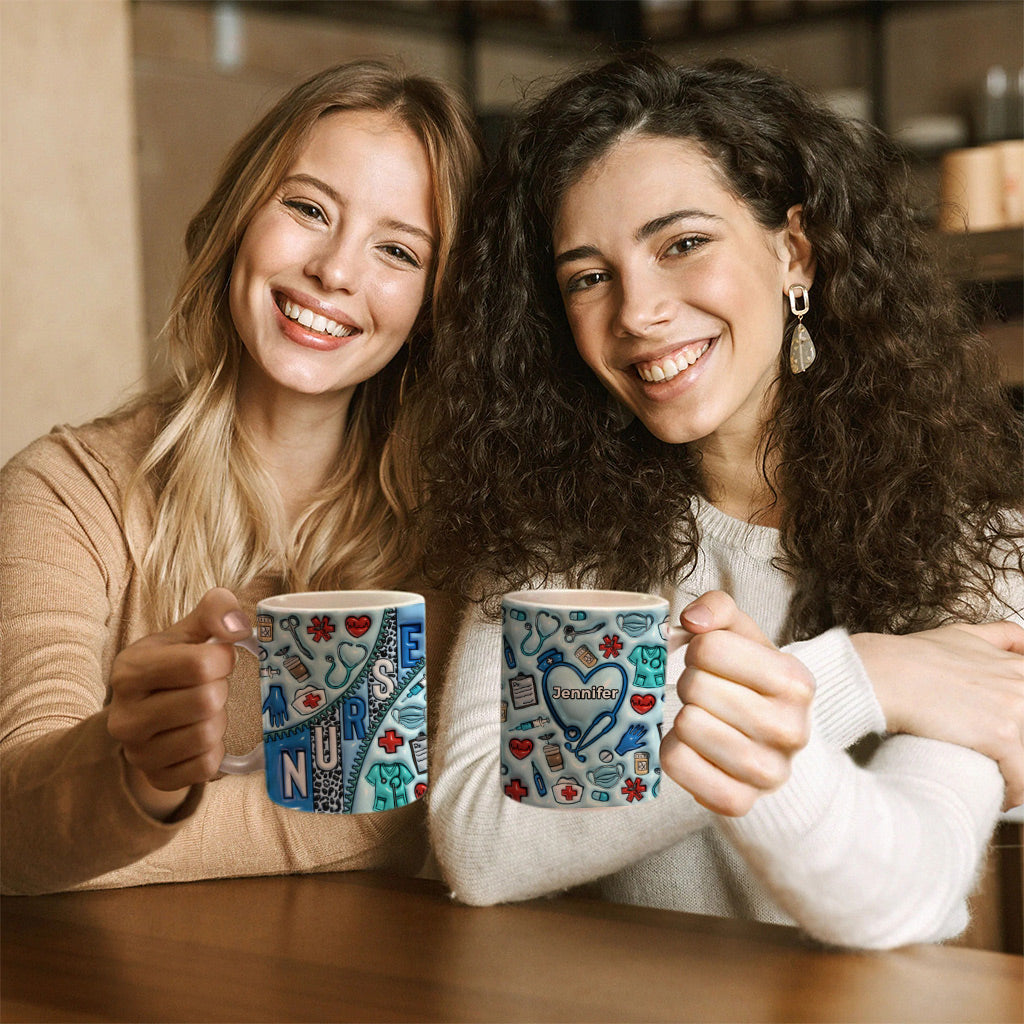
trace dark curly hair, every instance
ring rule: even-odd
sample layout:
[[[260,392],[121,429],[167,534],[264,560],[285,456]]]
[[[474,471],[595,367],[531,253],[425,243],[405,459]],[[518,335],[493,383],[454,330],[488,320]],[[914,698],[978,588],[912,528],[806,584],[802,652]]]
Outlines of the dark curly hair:
[[[910,176],[897,146],[873,127],[841,118],[776,74],[731,60],[678,69],[648,52],[577,73],[523,110],[478,194],[475,217],[456,257],[460,275],[436,333],[429,401],[421,411],[426,441],[421,458],[430,497],[421,514],[430,569],[438,581],[478,600],[557,574],[611,588],[646,589],[681,580],[693,569],[700,541],[691,496],[703,494],[699,456],[687,446],[661,443],[637,421],[624,429],[610,412],[607,394],[575,349],[555,279],[551,232],[562,196],[584,171],[626,133],[694,139],[714,161],[728,185],[767,230],[782,227],[793,204],[803,206],[803,228],[816,256],[815,299],[806,321],[820,353],[810,373],[789,373],[787,337],[762,444],[781,518],[781,565],[795,580],[788,633],[802,639],[839,623],[852,631],[913,631],[947,620],[977,618],[1009,545],[1020,564],[1021,429],[998,382],[991,355],[955,286],[945,278],[915,214]]]

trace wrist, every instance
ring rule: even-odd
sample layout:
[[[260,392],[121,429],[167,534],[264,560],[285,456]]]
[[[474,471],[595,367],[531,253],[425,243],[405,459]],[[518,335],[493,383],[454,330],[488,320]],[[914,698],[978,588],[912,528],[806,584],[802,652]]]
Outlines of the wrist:
[[[184,804],[190,791],[190,787],[170,791],[156,789],[141,770],[125,762],[125,777],[128,788],[134,799],[146,814],[160,822],[169,822]]]
[[[891,670],[893,663],[888,654],[888,646],[893,637],[877,633],[860,633],[850,635],[850,641],[862,663],[884,717],[887,733],[898,733],[904,731],[906,716],[900,699],[905,696],[906,686],[901,686]]]

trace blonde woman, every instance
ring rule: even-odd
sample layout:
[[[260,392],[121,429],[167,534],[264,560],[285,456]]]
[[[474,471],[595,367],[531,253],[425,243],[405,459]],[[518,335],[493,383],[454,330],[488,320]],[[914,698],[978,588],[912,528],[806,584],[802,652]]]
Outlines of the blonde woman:
[[[353,62],[322,72],[289,93],[235,147],[208,202],[191,221],[186,238],[187,265],[166,333],[172,374],[166,385],[111,416],[76,429],[58,427],[3,467],[0,577],[3,665],[0,725],[3,891],[25,893],[235,875],[372,867],[415,872],[426,853],[421,807],[362,817],[296,815],[269,802],[260,775],[217,777],[222,755],[254,746],[260,735],[257,671],[229,645],[205,642],[246,636],[256,601],[278,590],[411,586],[416,559],[404,523],[411,503],[401,401],[426,355],[432,307],[444,282],[451,245],[480,160],[475,128],[465,105],[446,86],[372,62]],[[433,639],[446,635],[444,608],[429,609]]]

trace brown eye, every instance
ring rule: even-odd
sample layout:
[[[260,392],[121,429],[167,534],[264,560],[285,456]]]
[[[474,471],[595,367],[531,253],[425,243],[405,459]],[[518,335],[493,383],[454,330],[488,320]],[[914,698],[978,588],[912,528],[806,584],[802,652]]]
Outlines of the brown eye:
[[[283,204],[287,207],[294,210],[304,217],[311,220],[325,222],[326,218],[322,210],[315,204],[300,200],[286,200]]]
[[[700,247],[708,241],[707,237],[699,236],[687,236],[673,242],[666,248],[665,255],[685,255],[694,251]]]
[[[386,244],[379,248],[393,258],[408,264],[416,268],[421,268],[421,263],[413,254],[403,247],[395,244]]]
[[[603,282],[609,276],[604,272],[594,271],[590,271],[573,278],[566,284],[566,292],[571,293],[580,292],[588,290]]]

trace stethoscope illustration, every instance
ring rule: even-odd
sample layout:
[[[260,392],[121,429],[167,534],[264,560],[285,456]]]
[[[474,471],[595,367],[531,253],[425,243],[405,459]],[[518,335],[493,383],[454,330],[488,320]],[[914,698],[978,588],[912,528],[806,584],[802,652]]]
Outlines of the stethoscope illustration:
[[[528,622],[525,626],[526,631],[520,644],[520,652],[529,658],[538,654],[548,639],[556,633],[561,626],[561,622],[557,615],[551,615],[546,612],[540,612],[537,616],[536,631],[536,642],[532,650],[527,650],[526,645],[534,629],[533,624]],[[542,629],[541,622],[542,616],[554,621],[554,626],[550,631],[545,633]]]
[[[338,645],[338,656],[345,669],[345,676],[339,683],[332,682],[331,678],[337,666],[335,659],[331,654],[325,654],[325,660],[331,665],[324,678],[324,683],[334,689],[342,690],[346,688],[353,672],[362,662],[366,658],[367,650],[364,645],[343,643]],[[350,660],[351,655],[355,655],[355,661]]]
[[[614,662],[607,663],[603,668],[610,668],[615,670],[622,676],[617,699],[612,707],[602,710],[584,730],[575,725],[567,724],[560,716],[557,704],[551,698],[548,686],[549,674],[558,666],[564,664],[576,671],[574,667],[565,662],[561,651],[553,647],[540,656],[537,661],[538,668],[542,670],[541,685],[542,694],[554,721],[561,730],[565,738],[565,749],[573,753],[579,762],[586,762],[586,756],[581,752],[614,727],[628,688],[628,677],[622,666]]]

